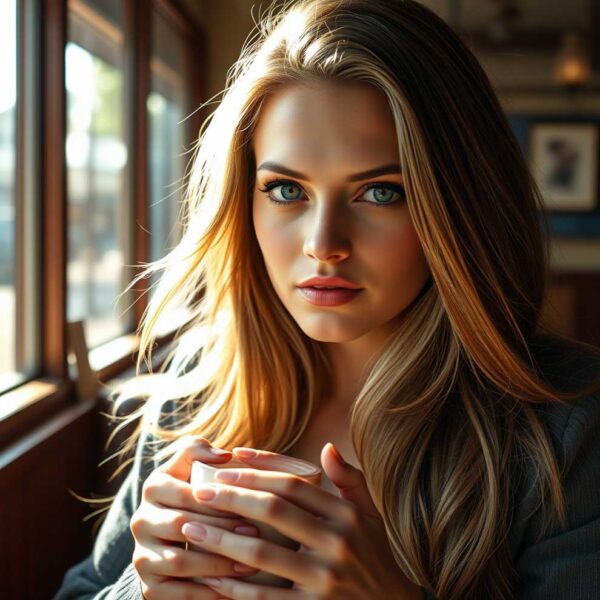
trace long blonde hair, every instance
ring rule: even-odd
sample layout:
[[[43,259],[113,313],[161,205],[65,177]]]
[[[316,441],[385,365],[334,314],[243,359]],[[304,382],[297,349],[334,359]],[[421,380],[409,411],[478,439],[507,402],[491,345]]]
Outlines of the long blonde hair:
[[[579,392],[556,389],[547,382],[531,350],[534,336],[543,331],[540,315],[548,274],[548,228],[540,229],[541,200],[506,118],[480,65],[452,30],[432,12],[411,0],[304,0],[271,7],[261,19],[229,74],[222,101],[201,129],[187,183],[181,242],[162,259],[147,265],[131,284],[160,271],[159,282],[139,327],[140,342],[136,377],[115,391],[114,415],[128,399],[146,399],[115,431],[140,418],[136,430],[119,452],[130,453],[143,426],[163,442],[157,456],[168,457],[175,440],[186,434],[201,434],[218,447],[251,446],[284,453],[297,443],[326,389],[329,366],[319,343],[306,336],[281,303],[269,280],[252,226],[251,205],[255,165],[250,142],[265,98],[287,83],[311,80],[352,80],[372,85],[386,95],[395,120],[408,208],[432,273],[429,281],[412,304],[383,354],[368,369],[366,380],[351,409],[351,438],[372,496],[382,515],[397,563],[411,579],[443,598],[511,598],[510,558],[506,539],[511,517],[511,493],[523,456],[534,463],[541,505],[550,497],[553,517],[564,524],[565,506],[560,472],[548,433],[534,406],[542,402],[567,403],[599,387],[597,380]],[[181,306],[189,310],[189,320],[176,337],[169,356],[159,373],[139,374],[144,356],[150,361],[158,318]],[[162,427],[159,417],[167,401],[175,401],[175,426]]]

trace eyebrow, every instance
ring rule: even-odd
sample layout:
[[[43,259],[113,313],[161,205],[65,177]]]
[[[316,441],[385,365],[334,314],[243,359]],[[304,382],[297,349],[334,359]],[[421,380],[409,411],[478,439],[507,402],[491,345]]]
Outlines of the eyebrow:
[[[390,174],[394,173],[401,174],[402,172],[399,164],[395,163],[386,165],[348,176],[346,180],[348,182],[354,182],[375,177],[386,174]],[[276,162],[270,161],[262,163],[257,169],[256,171],[267,170],[283,174],[306,181],[309,180],[308,176],[284,166]]]

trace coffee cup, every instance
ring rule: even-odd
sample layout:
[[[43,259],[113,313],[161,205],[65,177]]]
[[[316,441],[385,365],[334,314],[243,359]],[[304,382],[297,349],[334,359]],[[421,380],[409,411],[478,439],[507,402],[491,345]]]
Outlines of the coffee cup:
[[[258,464],[251,464],[232,457],[230,461],[217,465],[212,465],[197,461],[193,461],[190,480],[191,486],[197,486],[207,483],[216,482],[214,477],[217,469],[236,468],[251,468],[259,470],[277,471],[295,475],[304,479],[315,485],[319,486],[321,482],[321,467],[301,459],[273,453],[272,455],[262,455]],[[243,517],[248,522],[254,525],[259,531],[259,537],[291,550],[299,550],[300,543],[283,535],[276,529],[262,522]],[[289,580],[260,570],[257,574],[235,578],[253,583],[277,587],[288,588],[294,584]],[[239,516],[211,509],[203,506],[202,510],[204,514],[222,517],[239,518]],[[188,542],[185,548],[196,551],[207,552],[203,548]],[[192,578],[195,582],[203,583],[202,576]]]

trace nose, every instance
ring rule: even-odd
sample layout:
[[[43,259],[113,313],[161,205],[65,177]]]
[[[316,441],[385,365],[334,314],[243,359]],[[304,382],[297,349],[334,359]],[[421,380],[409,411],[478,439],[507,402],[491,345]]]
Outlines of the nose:
[[[303,250],[305,255],[320,262],[338,262],[350,256],[351,247],[347,223],[332,205],[328,207],[325,201],[321,210],[315,209],[314,213],[308,216],[307,232],[305,238]]]

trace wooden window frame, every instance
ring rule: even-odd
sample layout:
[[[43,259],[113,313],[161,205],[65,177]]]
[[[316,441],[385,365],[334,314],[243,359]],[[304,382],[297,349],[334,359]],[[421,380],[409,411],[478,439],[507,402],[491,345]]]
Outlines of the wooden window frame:
[[[65,48],[68,40],[67,26],[68,0],[26,0],[22,4],[26,8],[19,17],[19,58],[27,51],[28,61],[33,60],[40,65],[38,83],[41,91],[39,105],[25,86],[23,76],[29,69],[18,68],[18,112],[22,115],[33,107],[41,114],[37,142],[39,167],[34,174],[39,184],[34,204],[40,242],[36,247],[39,263],[36,273],[39,292],[37,296],[38,368],[34,376],[0,394],[0,451],[31,433],[34,428],[49,421],[63,410],[76,409],[86,400],[78,399],[74,382],[69,376],[66,312],[67,288],[66,268],[67,258],[67,209],[65,148],[66,130]],[[149,3],[123,0],[125,51],[124,71],[126,106],[126,137],[131,159],[127,182],[132,213],[131,253],[136,265],[147,261],[149,252],[148,220],[149,216],[148,163],[148,125],[146,99],[150,90],[150,34],[151,16],[154,5],[182,36],[187,53],[186,70],[194,63],[194,77],[187,77],[193,84],[188,94],[186,143],[192,143],[199,130],[202,115],[192,111],[201,101],[204,88],[204,75],[198,76],[198,65],[204,65],[204,34],[178,0],[155,0]],[[94,350],[99,380],[104,384],[134,364],[140,342],[134,330]],[[147,280],[135,285],[134,323],[136,330],[147,304]],[[32,36],[23,35],[26,20],[38,22],[40,46],[27,50],[24,46]],[[23,277],[23,260],[17,260],[16,293],[22,295],[25,289]],[[162,347],[174,338],[181,323],[176,323],[174,328],[157,338],[157,346]],[[23,153],[24,127],[18,125],[17,152]],[[17,339],[27,315],[19,313]],[[28,171],[17,174],[20,182],[32,175]],[[19,168],[22,172],[23,156],[19,153]],[[17,351],[23,353],[22,344],[17,342]],[[122,348],[121,353],[112,351],[116,346]],[[24,189],[18,189],[20,200]],[[20,223],[26,222],[21,214]]]

